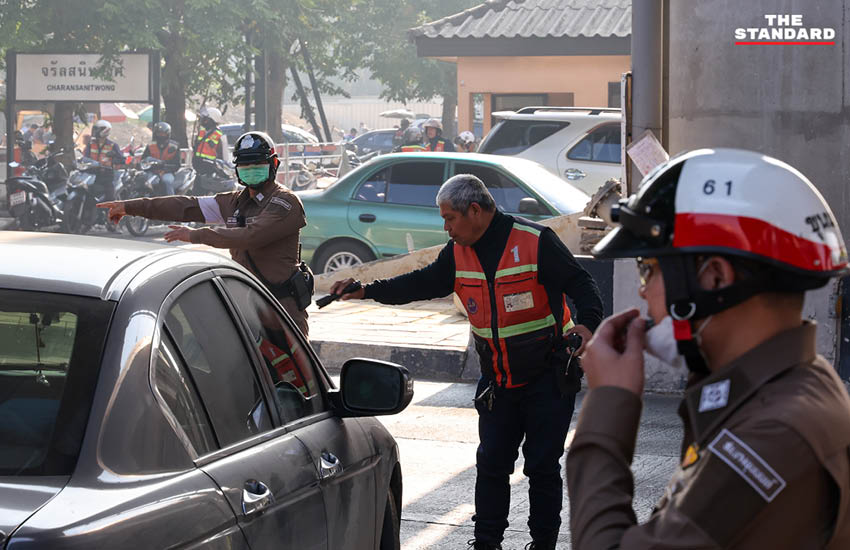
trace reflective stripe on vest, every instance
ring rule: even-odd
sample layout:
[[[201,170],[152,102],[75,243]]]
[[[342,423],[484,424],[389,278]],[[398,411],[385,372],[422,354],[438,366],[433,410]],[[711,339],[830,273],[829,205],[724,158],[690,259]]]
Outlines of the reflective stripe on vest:
[[[540,230],[521,222],[515,221],[497,268],[492,286],[487,280],[476,253],[472,248],[453,244],[456,268],[454,289],[466,309],[474,337],[484,340],[492,353],[492,369],[498,384],[507,387],[523,386],[522,376],[512,372],[512,365],[522,366],[526,357],[511,356],[508,350],[511,339],[541,331],[541,338],[556,331],[556,325],[561,325],[560,335],[574,326],[566,300],[562,304],[564,318],[560,324],[555,319],[546,290],[538,279],[538,256]],[[549,350],[538,349],[534,351],[545,353]]]
[[[113,167],[113,159],[110,154],[113,149],[113,145],[110,141],[106,141],[103,145],[99,145],[95,140],[90,143],[90,158],[98,162],[105,167]]]
[[[198,142],[194,156],[211,160],[215,160],[217,157],[217,147],[223,135],[221,131],[217,129],[207,134],[205,130],[199,130],[198,138]]]
[[[401,147],[401,152],[422,152],[427,151],[425,147],[421,145],[405,145]]]
[[[432,149],[432,143],[429,142],[428,146],[426,148],[427,151],[436,152],[441,152],[445,150],[444,146],[445,142],[444,140],[440,139],[441,140],[437,140],[436,145],[434,145]]]

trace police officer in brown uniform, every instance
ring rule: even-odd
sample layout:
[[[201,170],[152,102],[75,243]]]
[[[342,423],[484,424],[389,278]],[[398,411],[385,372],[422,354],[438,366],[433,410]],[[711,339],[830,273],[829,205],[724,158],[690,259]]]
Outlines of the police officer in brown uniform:
[[[306,225],[306,218],[301,201],[297,196],[274,180],[279,164],[272,139],[264,132],[248,132],[237,139],[234,148],[237,177],[245,189],[206,197],[173,196],[101,203],[99,207],[110,208],[109,218],[116,222],[124,215],[144,216],[151,219],[222,224],[226,227],[208,227],[197,229],[181,226],[171,226],[172,230],[164,235],[167,242],[182,241],[229,249],[233,259],[254,273],[274,294],[304,334],[308,334],[306,306],[309,301],[294,283],[301,272],[299,268],[299,230]]]
[[[802,318],[804,293],[847,271],[847,252],[833,215],[822,197],[801,173],[781,161],[756,153],[731,149],[700,149],[674,158],[648,175],[638,192],[611,212],[621,225],[596,246],[593,254],[603,257],[638,257],[642,297],[646,300],[652,328],[633,310],[606,319],[586,349],[583,363],[589,386],[567,462],[573,548],[688,549],[742,548],[753,549],[850,549],[850,398],[832,366],[816,353],[816,325]],[[690,378],[679,412],[684,424],[681,463],[647,522],[638,526],[632,506],[634,484],[629,465],[633,458],[641,408],[644,350],[667,363],[687,366]]]

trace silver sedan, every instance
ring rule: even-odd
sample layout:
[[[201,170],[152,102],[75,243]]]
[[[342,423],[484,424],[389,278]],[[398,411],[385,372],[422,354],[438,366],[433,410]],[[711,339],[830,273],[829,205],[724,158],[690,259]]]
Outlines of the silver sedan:
[[[398,549],[402,478],[396,442],[373,416],[403,411],[413,396],[412,381],[403,366],[354,358],[343,366],[337,390],[312,348],[268,291],[240,266],[218,254],[92,237],[11,232],[0,232],[0,453],[0,547],[15,550],[34,548],[201,548]]]

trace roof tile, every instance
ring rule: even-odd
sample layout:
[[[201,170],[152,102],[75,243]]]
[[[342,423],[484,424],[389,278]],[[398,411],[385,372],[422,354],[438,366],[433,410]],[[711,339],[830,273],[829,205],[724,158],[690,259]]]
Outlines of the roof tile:
[[[631,31],[631,0],[489,0],[484,3],[454,15],[411,29],[411,35],[433,38],[527,38],[531,37],[546,38],[577,37],[628,37]]]

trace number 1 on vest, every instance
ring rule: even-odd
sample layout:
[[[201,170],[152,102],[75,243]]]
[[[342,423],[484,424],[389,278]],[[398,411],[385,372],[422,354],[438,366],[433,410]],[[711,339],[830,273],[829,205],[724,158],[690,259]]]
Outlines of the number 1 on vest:
[[[516,245],[510,250],[513,254],[514,262],[519,264],[520,260],[518,246],[519,245]]]

